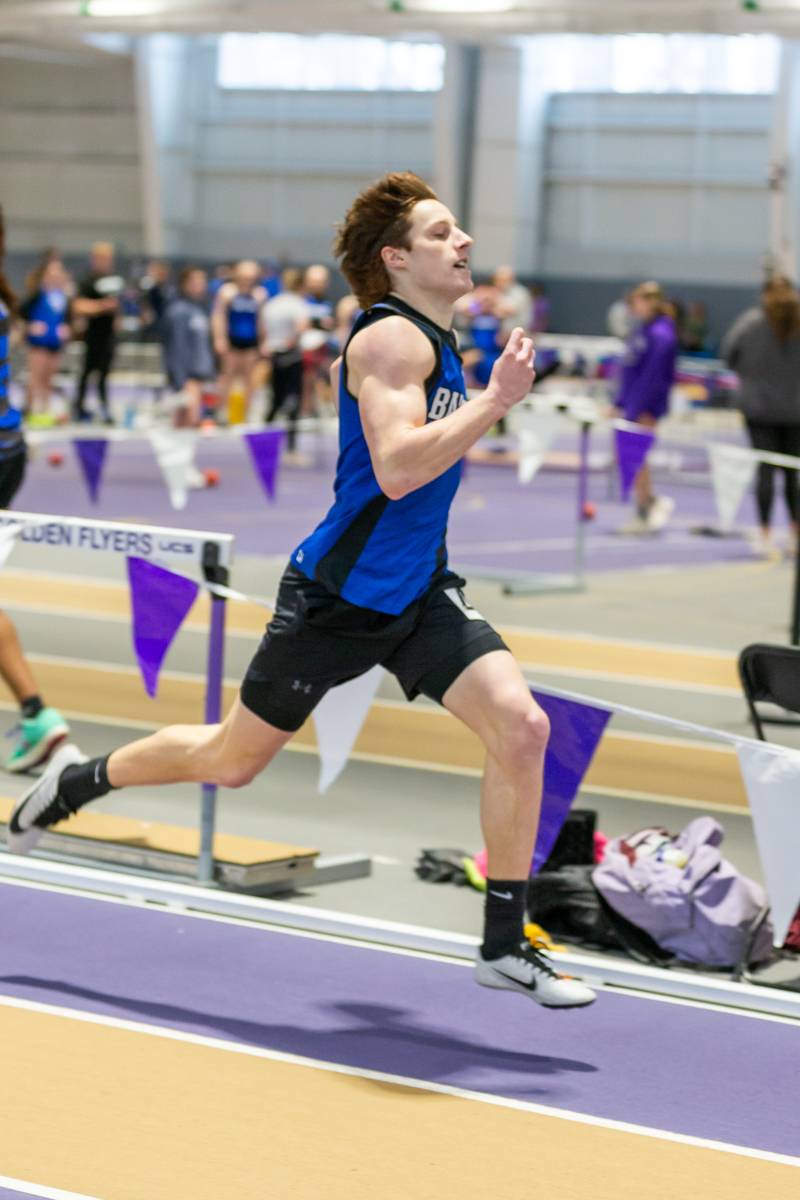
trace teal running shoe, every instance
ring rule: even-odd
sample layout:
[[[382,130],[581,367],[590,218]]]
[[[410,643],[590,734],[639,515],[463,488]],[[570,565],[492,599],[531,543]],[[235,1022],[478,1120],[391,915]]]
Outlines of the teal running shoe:
[[[53,708],[45,707],[34,718],[23,718],[20,724],[10,733],[18,733],[18,740],[4,764],[4,770],[13,773],[20,773],[46,762],[56,747],[65,740],[69,733],[69,726],[59,712]]]

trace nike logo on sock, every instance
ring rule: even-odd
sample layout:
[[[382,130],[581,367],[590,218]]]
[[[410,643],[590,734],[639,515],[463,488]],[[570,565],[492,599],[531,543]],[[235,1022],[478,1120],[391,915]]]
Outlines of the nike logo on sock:
[[[496,897],[510,901],[514,899],[511,891],[503,892],[499,892],[492,890],[490,890],[489,894]]]
[[[97,763],[94,770],[94,781],[95,785],[99,785],[100,779],[100,763]]]

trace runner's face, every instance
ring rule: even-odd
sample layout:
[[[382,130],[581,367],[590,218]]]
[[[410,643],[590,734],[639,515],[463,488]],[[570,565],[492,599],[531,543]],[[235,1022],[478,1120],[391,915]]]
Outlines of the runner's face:
[[[459,228],[454,217],[447,207],[437,200],[426,199],[419,202],[412,211],[409,234],[410,249],[403,252],[406,277],[417,286],[439,293],[450,302],[471,291],[473,285],[470,269],[470,254],[472,239]]]

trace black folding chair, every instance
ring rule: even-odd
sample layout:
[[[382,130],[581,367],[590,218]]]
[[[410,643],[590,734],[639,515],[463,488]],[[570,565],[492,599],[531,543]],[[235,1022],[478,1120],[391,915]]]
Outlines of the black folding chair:
[[[744,648],[739,657],[739,674],[752,721],[758,738],[766,741],[763,726],[769,724],[788,726],[800,725],[800,720],[783,716],[765,716],[759,712],[756,706],[759,702],[774,704],[789,712],[800,713],[800,647],[764,644],[753,644]]]

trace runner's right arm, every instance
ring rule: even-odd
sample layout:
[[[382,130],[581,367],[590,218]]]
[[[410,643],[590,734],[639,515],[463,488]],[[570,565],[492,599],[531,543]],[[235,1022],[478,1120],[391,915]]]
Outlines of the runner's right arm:
[[[412,323],[401,317],[388,317],[358,333],[348,349],[348,383],[359,404],[363,429],[378,482],[384,494],[395,500],[427,484],[451,467],[518,402],[528,394],[534,377],[532,342],[519,327],[514,330],[494,367],[486,390],[444,418],[428,423],[425,384],[436,364],[430,340]]]

